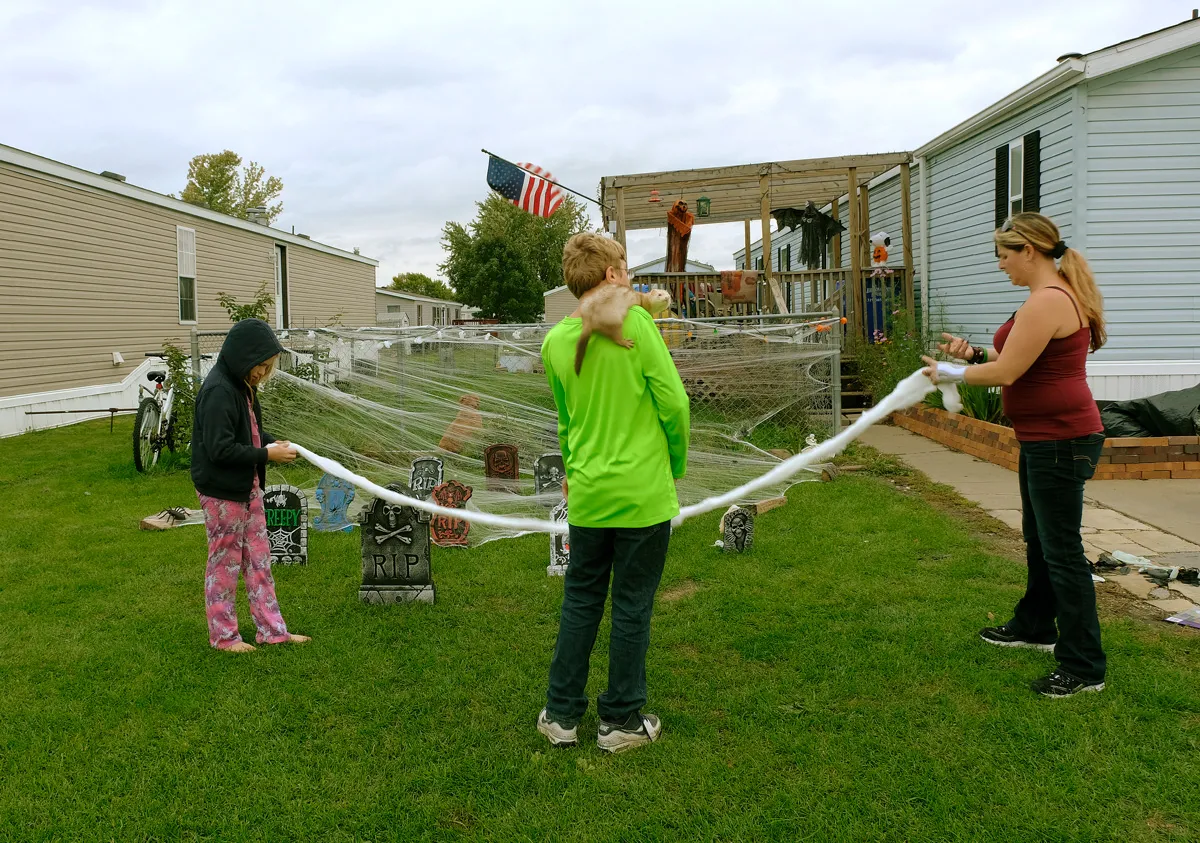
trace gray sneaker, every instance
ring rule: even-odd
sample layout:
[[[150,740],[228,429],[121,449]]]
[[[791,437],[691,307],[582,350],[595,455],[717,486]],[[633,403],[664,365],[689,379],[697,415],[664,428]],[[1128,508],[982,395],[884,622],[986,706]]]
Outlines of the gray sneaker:
[[[539,714],[537,722],[537,730],[546,737],[553,747],[567,747],[577,745],[577,727],[568,728],[550,718],[545,708]]]
[[[605,752],[616,753],[654,742],[658,739],[661,733],[661,723],[655,715],[635,713],[623,724],[617,724],[601,721],[598,731],[597,746]]]

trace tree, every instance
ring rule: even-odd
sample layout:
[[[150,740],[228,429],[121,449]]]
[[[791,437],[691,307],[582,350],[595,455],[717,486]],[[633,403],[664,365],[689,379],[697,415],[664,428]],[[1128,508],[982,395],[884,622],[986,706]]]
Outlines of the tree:
[[[179,197],[186,202],[247,220],[250,208],[265,207],[268,222],[273,222],[283,210],[282,202],[270,204],[283,191],[283,181],[277,177],[266,177],[262,166],[252,161],[241,170],[242,158],[228,149],[220,153],[196,155],[189,164],[187,184]]]
[[[477,217],[467,226],[451,221],[444,226],[442,245],[449,257],[438,267],[456,291],[457,300],[481,310],[480,316],[514,322],[535,321],[543,311],[543,293],[562,285],[562,249],[573,234],[589,229],[586,208],[568,196],[552,217],[541,218],[520,209],[494,192],[477,205]],[[500,298],[490,284],[498,285],[516,297],[511,302]]]
[[[423,273],[413,272],[396,274],[388,288],[389,289],[442,299],[455,300],[455,292],[442,281],[433,279]]]

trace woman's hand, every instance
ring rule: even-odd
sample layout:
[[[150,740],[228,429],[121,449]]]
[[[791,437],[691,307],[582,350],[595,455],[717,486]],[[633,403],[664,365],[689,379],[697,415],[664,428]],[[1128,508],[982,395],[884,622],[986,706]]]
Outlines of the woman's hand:
[[[922,356],[922,359],[927,365],[923,372],[934,384],[943,383],[964,383],[966,367],[945,362],[940,362],[929,356]]]
[[[298,455],[296,451],[292,449],[289,441],[285,440],[278,440],[267,446],[267,458],[269,462],[284,463],[289,463],[294,461]]]
[[[966,339],[954,336],[951,334],[943,332],[942,337],[947,341],[943,343],[938,343],[939,350],[953,358],[968,361],[972,361],[974,354],[974,349]]]

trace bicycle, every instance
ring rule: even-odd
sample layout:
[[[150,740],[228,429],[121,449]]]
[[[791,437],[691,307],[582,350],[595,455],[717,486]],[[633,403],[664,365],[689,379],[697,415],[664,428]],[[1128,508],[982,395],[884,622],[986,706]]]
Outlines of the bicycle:
[[[174,404],[174,388],[166,388],[164,384],[168,373],[163,370],[152,370],[147,373],[147,380],[156,385],[151,389],[140,383],[138,392],[139,400],[133,431],[133,448],[134,464],[137,472],[146,473],[157,464],[164,444],[172,453],[176,451]],[[160,357],[160,355],[147,353],[146,357]]]

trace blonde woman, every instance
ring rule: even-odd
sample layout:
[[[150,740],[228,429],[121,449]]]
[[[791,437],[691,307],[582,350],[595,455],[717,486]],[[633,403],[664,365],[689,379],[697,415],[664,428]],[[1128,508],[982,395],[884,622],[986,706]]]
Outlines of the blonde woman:
[[[309,637],[289,633],[278,606],[270,565],[270,552],[263,501],[266,462],[291,463],[298,456],[287,441],[276,441],[262,429],[262,414],[256,388],[272,374],[282,347],[268,324],[255,318],[236,323],[227,334],[217,361],[197,394],[193,430],[191,475],[206,517],[209,551],[205,582],[205,599],[211,647],[232,652],[248,652],[256,649],[240,638],[235,603],[238,575],[242,572],[259,644],[306,643]]]
[[[1028,567],[1027,589],[1007,624],[981,630],[982,639],[994,645],[1053,651],[1059,667],[1031,687],[1050,698],[1103,690],[1106,669],[1092,581],[1080,534],[1084,482],[1092,477],[1105,439],[1099,412],[1086,380],[1086,356],[1106,341],[1101,297],[1084,256],[1064,243],[1053,221],[1037,213],[1021,213],[1010,218],[994,235],[999,267],[1015,285],[1029,290],[1028,299],[995,334],[993,348],[972,347],[966,340],[945,333],[941,351],[968,364],[960,365],[924,358],[934,380],[1001,387],[1004,410],[1020,443],[1019,478]]]

